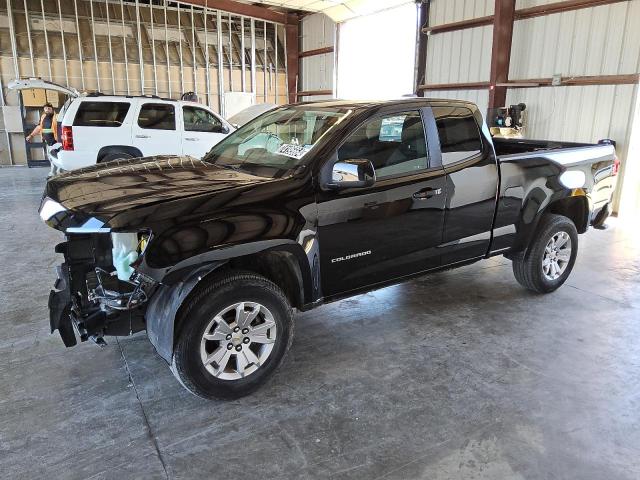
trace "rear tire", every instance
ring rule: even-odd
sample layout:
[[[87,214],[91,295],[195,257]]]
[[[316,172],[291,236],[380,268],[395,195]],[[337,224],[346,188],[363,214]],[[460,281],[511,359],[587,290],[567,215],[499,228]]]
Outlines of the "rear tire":
[[[291,344],[293,336],[293,311],[284,293],[272,282],[261,276],[244,272],[230,272],[213,280],[186,301],[178,321],[179,331],[174,352],[171,370],[183,386],[195,395],[208,399],[215,398],[229,399],[241,397],[254,391],[267,381],[282,362]]]
[[[512,259],[512,266],[515,278],[521,285],[530,290],[540,293],[549,293],[560,287],[566,280],[570,274],[576,259],[578,248],[578,236],[576,228],[573,222],[565,216],[553,214],[546,214],[541,219],[534,238],[525,255],[522,253]]]

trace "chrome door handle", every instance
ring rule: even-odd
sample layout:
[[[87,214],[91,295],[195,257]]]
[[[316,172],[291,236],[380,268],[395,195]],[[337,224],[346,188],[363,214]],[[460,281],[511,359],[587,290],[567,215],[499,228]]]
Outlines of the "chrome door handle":
[[[442,193],[442,189],[440,188],[435,189],[431,188],[427,188],[425,189],[420,191],[413,194],[413,198],[421,200],[430,198],[434,196],[435,195],[439,195]]]
[[[197,141],[200,139],[198,138],[191,137],[187,138],[184,138],[185,141]]]
[[[134,137],[138,138],[142,138],[140,139],[146,138],[150,138],[150,136],[146,135],[137,135]]]

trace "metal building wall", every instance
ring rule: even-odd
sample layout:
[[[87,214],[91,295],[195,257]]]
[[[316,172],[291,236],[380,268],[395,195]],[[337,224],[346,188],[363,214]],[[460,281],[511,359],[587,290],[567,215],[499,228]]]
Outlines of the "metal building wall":
[[[558,73],[561,77],[635,74],[640,72],[640,0],[630,0],[616,3],[514,21],[509,81],[549,78]],[[547,138],[571,141],[594,142],[602,138],[611,138],[617,142],[617,150],[622,162],[621,173],[624,185],[616,191],[615,208],[619,206],[621,192],[635,197],[639,185],[630,172],[640,173],[631,163],[640,161],[628,155],[634,118],[638,117],[638,85],[592,85],[508,89],[507,104],[527,103],[527,125],[525,136],[532,138]],[[492,26],[484,26],[428,36],[427,45],[426,84],[438,84],[488,81],[492,41]],[[429,27],[493,14],[494,0],[431,0]],[[427,97],[466,99],[476,102],[484,113],[488,103],[488,90],[484,89],[425,91]],[[516,10],[560,1],[556,0],[516,0]]]
[[[17,105],[18,95],[5,89],[9,82],[17,77],[39,77],[83,91],[100,91],[106,94],[151,94],[178,99],[183,92],[192,91],[198,93],[201,102],[224,114],[225,92],[254,92],[257,102],[288,103],[285,29],[282,24],[167,0],[150,5],[128,0],[9,0],[0,6],[0,74],[7,105]],[[18,133],[11,136],[13,158],[9,159],[6,133],[0,136],[0,164],[25,164],[24,139]],[[11,5],[11,16],[6,6]]]
[[[425,74],[427,84],[465,83],[472,82],[489,82],[489,77],[493,27],[490,25],[438,34],[429,36],[427,42],[427,62]],[[494,0],[431,0],[428,25],[431,27],[491,15],[494,11]],[[469,90],[446,90],[438,91],[430,90],[424,94],[428,97],[461,99],[475,102],[484,113],[488,104],[488,90],[467,89]]]
[[[515,22],[509,76],[511,80],[551,77],[557,73],[563,77],[633,74],[640,71],[640,0],[617,3],[538,17]],[[628,151],[638,91],[638,85],[594,85],[590,86],[575,86],[508,89],[507,104],[523,102],[527,104],[527,123],[526,136],[532,138],[548,138],[571,141],[594,142],[603,138],[611,138],[617,142],[617,151],[622,160],[621,175],[625,184],[617,189],[614,209],[618,209],[621,194],[625,189],[631,196],[637,187],[625,181],[631,181],[631,175],[626,176],[628,162],[639,160],[628,156]],[[542,0],[518,0],[516,8],[530,7],[550,2]]]
[[[298,87],[298,91],[334,90],[335,50],[334,52],[300,58],[300,83]],[[323,13],[317,13],[303,17],[301,21],[301,52],[309,51],[329,47],[335,47],[336,41],[336,23]],[[299,100],[308,100],[332,98],[333,95],[314,95],[304,97]]]

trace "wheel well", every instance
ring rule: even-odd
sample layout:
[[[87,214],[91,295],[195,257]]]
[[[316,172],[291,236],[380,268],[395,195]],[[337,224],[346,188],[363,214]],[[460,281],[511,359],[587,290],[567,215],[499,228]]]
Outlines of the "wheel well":
[[[556,214],[562,215],[572,220],[579,234],[586,232],[588,225],[588,202],[585,196],[576,196],[574,197],[569,197],[555,201],[547,207],[546,212]]]
[[[261,275],[273,282],[283,291],[292,306],[300,309],[304,303],[304,285],[301,271],[295,255],[289,252],[281,251],[268,251],[233,259],[228,262],[226,268],[248,271]]]
[[[125,153],[135,158],[142,157],[142,152],[135,147],[123,145],[112,145],[103,147],[99,151],[97,157],[97,163],[99,163],[108,155],[114,153]]]

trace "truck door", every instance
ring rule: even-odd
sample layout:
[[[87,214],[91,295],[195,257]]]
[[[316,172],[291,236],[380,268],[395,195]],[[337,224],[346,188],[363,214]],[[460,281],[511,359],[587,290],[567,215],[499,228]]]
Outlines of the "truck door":
[[[210,149],[224,138],[229,133],[227,127],[211,112],[203,108],[188,105],[182,107],[183,129],[183,154],[192,156],[196,158],[202,158]]]
[[[318,215],[323,296],[329,297],[439,266],[440,262],[438,247],[441,243],[444,218],[445,190],[445,175],[441,165],[433,163],[426,144],[423,117],[425,109],[403,110],[373,117],[355,129],[337,150],[330,163],[352,159],[368,159],[373,163],[376,173],[376,182],[372,187],[322,191],[318,194]]]
[[[485,255],[489,247],[499,179],[495,156],[488,140],[482,136],[480,126],[482,122],[481,117],[476,117],[470,108],[461,104],[440,104],[435,102],[431,104],[436,125],[443,166],[446,173],[447,194],[442,255],[443,265],[471,259]]]
[[[141,102],[137,116],[133,122],[133,146],[138,147],[144,156],[161,155],[178,155],[182,153],[182,140],[177,128],[177,115],[174,103],[154,101],[152,102]]]

